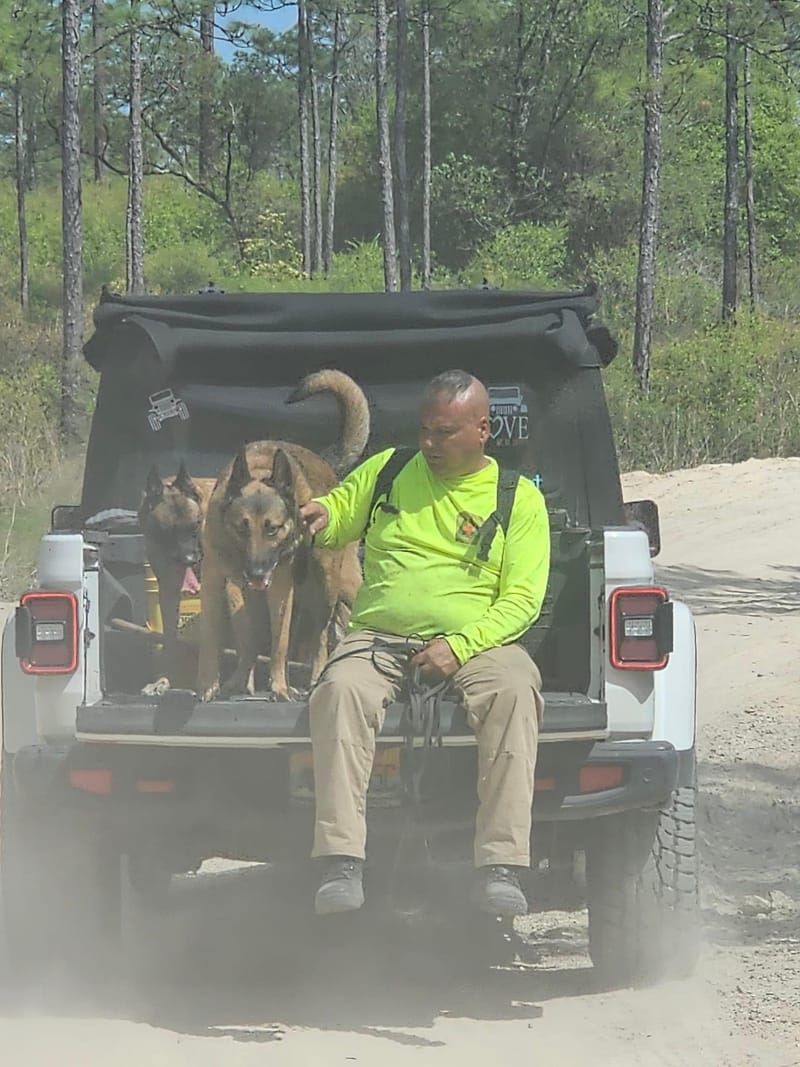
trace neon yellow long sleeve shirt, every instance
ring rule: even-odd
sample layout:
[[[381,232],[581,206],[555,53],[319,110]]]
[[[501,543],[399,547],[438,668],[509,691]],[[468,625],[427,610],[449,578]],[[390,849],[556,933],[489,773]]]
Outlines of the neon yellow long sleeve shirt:
[[[350,623],[351,630],[366,628],[401,636],[445,637],[460,663],[489,648],[515,641],[533,624],[540,612],[549,574],[550,552],[549,522],[543,495],[529,479],[519,480],[506,539],[499,528],[486,561],[478,560],[477,530],[497,505],[498,466],[492,458],[482,470],[457,479],[443,480],[433,474],[421,453],[417,453],[395,478],[390,497],[397,515],[378,509],[364,543],[364,581],[356,597]],[[366,525],[377,476],[394,450],[389,449],[370,457],[320,500],[329,511],[329,524],[315,536],[319,547],[338,548],[360,538]]]

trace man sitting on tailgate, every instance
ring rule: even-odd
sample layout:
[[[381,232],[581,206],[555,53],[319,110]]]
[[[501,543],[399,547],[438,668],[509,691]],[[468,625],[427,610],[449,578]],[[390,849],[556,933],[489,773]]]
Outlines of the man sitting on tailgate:
[[[527,478],[514,479],[507,534],[496,528],[501,473],[495,460],[484,453],[490,433],[489,396],[481,382],[463,371],[453,369],[434,378],[425,390],[421,410],[418,450],[394,477],[387,502],[371,511],[378,476],[395,450],[375,454],[351,472],[337,488],[301,508],[302,519],[320,547],[340,547],[365,535],[363,584],[356,598],[348,634],[334,651],[309,700],[316,795],[316,817],[313,856],[325,858],[325,870],[314,904],[319,915],[359,909],[364,901],[362,873],[366,842],[366,794],[385,705],[398,696],[409,669],[417,668],[427,682],[449,679],[461,696],[479,750],[478,809],[474,847],[479,908],[496,915],[511,916],[528,911],[516,869],[528,867],[535,762],[542,707],[540,672],[518,640],[539,616],[549,572],[549,523],[543,495]],[[411,635],[422,638],[409,662],[400,639]]]

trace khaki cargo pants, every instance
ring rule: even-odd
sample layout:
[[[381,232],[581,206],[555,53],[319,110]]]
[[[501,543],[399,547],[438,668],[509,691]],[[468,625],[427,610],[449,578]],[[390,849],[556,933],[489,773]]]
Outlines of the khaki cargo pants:
[[[398,643],[397,637],[364,630],[349,634],[333,652],[309,700],[316,798],[316,816],[313,856],[344,855],[364,859],[366,842],[366,796],[376,748],[376,737],[382,727],[385,706],[397,697],[404,678],[405,657],[374,647],[382,641]],[[521,645],[513,644],[488,650],[467,661],[454,675],[452,685],[461,695],[470,727],[476,733],[479,761],[477,790],[479,799],[474,848],[475,866],[497,864],[526,867],[530,864],[529,841],[538,732],[542,714],[541,677],[535,664]]]

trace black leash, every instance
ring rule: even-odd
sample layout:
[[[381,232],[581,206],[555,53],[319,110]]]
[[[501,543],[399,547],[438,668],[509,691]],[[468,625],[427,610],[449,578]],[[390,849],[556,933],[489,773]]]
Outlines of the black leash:
[[[447,678],[430,685],[423,681],[419,668],[415,668],[407,676],[401,691],[401,699],[405,698],[406,708],[402,721],[404,748],[401,766],[401,778],[405,802],[418,809],[422,802],[422,783],[432,747],[442,748],[443,742],[441,727],[441,700],[450,683]],[[416,635],[394,640],[379,639],[373,642],[370,652],[373,667],[380,673],[389,675],[378,659],[382,653],[406,658],[407,662],[428,643]],[[364,649],[358,648],[344,654],[340,659],[363,654]],[[419,738],[423,744],[416,744]]]
[[[432,685],[423,683],[419,669],[415,668],[407,684],[406,690],[408,711],[404,719],[404,757],[402,766],[404,793],[407,801],[418,807],[422,804],[421,786],[432,747],[441,748],[443,743],[441,728],[441,699],[449,684],[449,678]],[[421,747],[416,745],[417,738],[423,738]]]

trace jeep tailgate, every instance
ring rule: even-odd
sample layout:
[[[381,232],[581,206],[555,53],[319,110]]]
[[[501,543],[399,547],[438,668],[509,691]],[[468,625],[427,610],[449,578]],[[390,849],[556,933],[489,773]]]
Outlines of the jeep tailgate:
[[[77,709],[76,735],[79,740],[138,744],[267,748],[310,743],[307,702],[296,701],[278,702],[255,696],[199,703],[187,691],[177,691],[157,700],[125,696],[104,699]],[[607,737],[606,705],[580,694],[545,693],[545,709],[540,741],[601,740]],[[444,746],[455,746],[473,743],[473,738],[460,703],[445,700],[440,703],[441,738]],[[380,740],[385,743],[402,741],[406,732],[404,703],[396,702],[388,707]]]

